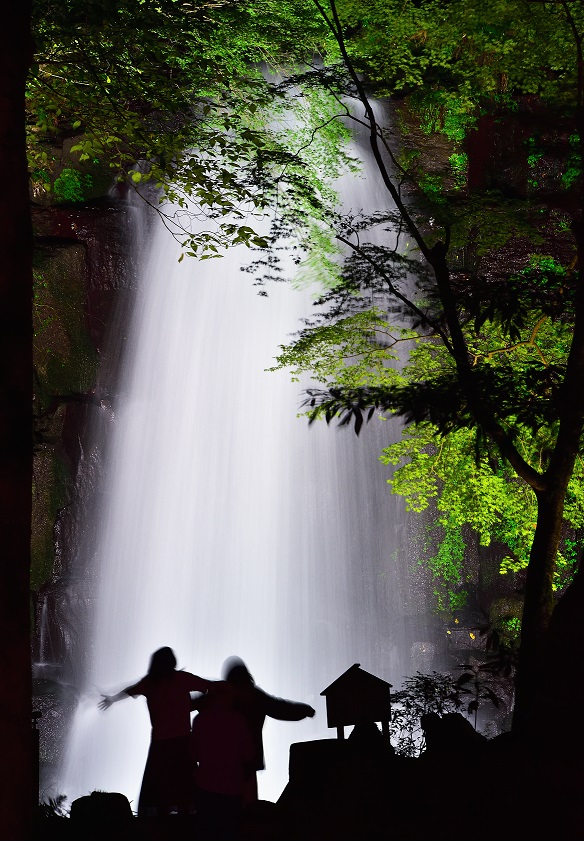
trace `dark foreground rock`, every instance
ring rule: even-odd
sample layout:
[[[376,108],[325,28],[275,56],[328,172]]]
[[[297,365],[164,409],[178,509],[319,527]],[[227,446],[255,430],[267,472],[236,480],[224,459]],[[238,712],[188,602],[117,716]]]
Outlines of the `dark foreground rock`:
[[[402,841],[443,841],[466,837],[479,841],[555,838],[562,841],[581,838],[584,824],[584,803],[581,795],[584,773],[581,757],[571,756],[564,749],[545,750],[536,742],[521,745],[508,736],[489,740],[460,736],[458,742],[436,741],[418,760],[399,757],[377,745],[372,749],[333,739],[292,745],[290,760],[290,781],[277,804],[260,801],[246,811],[238,841],[379,841],[383,839]],[[141,819],[111,816],[111,808],[99,816],[82,809],[70,818],[38,817],[35,840],[99,839],[133,841],[196,841],[203,838],[198,829],[196,816]]]

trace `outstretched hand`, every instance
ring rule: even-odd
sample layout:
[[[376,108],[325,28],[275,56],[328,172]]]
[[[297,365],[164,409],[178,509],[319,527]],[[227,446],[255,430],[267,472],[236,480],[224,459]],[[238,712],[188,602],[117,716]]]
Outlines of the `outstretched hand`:
[[[311,718],[315,716],[315,709],[308,705],[306,705],[306,717],[310,717]]]
[[[108,709],[114,702],[112,696],[102,695],[102,700],[98,702],[99,709],[104,711]]]

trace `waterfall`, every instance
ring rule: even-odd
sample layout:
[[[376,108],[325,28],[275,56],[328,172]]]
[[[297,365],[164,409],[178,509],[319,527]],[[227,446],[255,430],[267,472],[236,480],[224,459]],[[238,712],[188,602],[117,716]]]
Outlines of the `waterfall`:
[[[405,625],[417,608],[409,577],[404,503],[389,493],[387,471],[377,460],[383,446],[400,433],[394,421],[371,423],[360,436],[297,417],[302,388],[285,371],[267,373],[279,348],[299,326],[299,318],[309,315],[314,291],[278,283],[262,298],[239,268],[249,260],[249,251],[234,247],[220,260],[178,260],[180,250],[162,224],[155,224],[139,245],[144,259],[140,285],[126,332],[124,358],[115,383],[111,418],[99,427],[108,438],[103,501],[91,551],[96,578],[94,621],[90,634],[90,678],[76,713],[59,785],[70,800],[96,789],[124,792],[135,808],[149,740],[149,723],[144,698],[125,700],[103,713],[96,706],[100,692],[114,693],[145,674],[152,651],[166,644],[174,649],[181,667],[205,677],[218,678],[223,661],[232,654],[244,659],[259,686],[273,694],[314,705],[316,718],[297,723],[267,721],[264,730],[267,770],[259,775],[260,797],[276,801],[286,783],[289,743],[336,736],[328,730],[322,690],[354,663],[396,685],[410,669],[411,631]],[[343,200],[349,207],[380,208],[386,201],[374,173],[365,166],[364,174],[343,179]]]

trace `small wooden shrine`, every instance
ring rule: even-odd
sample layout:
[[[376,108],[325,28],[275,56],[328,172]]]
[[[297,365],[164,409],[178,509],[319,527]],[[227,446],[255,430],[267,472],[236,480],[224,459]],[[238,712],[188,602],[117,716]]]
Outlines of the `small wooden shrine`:
[[[362,723],[381,722],[383,735],[389,740],[389,724],[391,716],[390,688],[391,684],[360,668],[357,662],[320,693],[326,700],[328,727],[336,727],[339,740],[344,738],[344,727]]]

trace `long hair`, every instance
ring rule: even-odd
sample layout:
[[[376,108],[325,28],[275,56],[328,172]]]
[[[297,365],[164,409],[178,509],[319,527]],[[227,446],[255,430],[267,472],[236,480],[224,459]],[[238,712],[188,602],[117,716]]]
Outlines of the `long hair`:
[[[222,672],[224,680],[228,683],[235,685],[249,685],[254,686],[255,682],[247,667],[241,658],[233,656],[227,659],[223,665]]]
[[[162,647],[153,653],[151,657],[148,672],[148,676],[156,681],[169,676],[174,672],[177,662],[174,653],[170,647]]]

